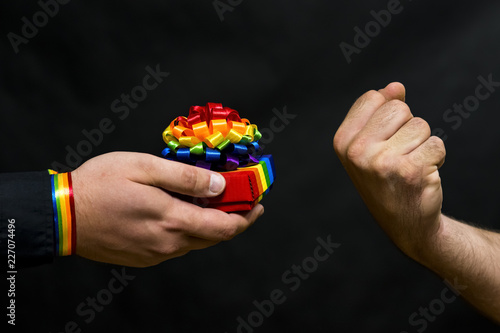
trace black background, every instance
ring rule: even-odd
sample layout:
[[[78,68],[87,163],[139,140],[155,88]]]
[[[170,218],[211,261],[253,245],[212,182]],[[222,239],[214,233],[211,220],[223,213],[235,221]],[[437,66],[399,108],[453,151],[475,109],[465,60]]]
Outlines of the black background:
[[[85,332],[236,332],[238,316],[245,318],[256,309],[252,302],[266,300],[273,289],[282,289],[287,299],[254,332],[415,332],[423,326],[411,326],[409,316],[439,297],[446,286],[441,279],[404,256],[386,237],[370,216],[335,155],[331,143],[335,131],[355,99],[369,89],[380,89],[393,80],[405,83],[408,103],[414,114],[427,120],[433,128],[442,128],[447,136],[447,160],[441,172],[444,190],[444,212],[479,225],[496,228],[499,220],[498,195],[500,162],[498,158],[500,92],[495,92],[455,130],[442,117],[447,109],[473,95],[480,75],[500,82],[500,3],[489,1],[401,1],[403,9],[348,64],[338,45],[342,42],[353,44],[355,25],[363,29],[373,18],[369,11],[386,9],[389,1],[242,1],[221,21],[211,1],[80,1],[74,0],[61,7],[58,14],[15,53],[6,35],[10,32],[21,34],[23,15],[31,19],[40,8],[36,1],[3,1],[0,6],[0,168],[2,172],[42,170],[50,167],[55,160],[66,165],[66,145],[75,148],[84,137],[81,131],[95,129],[103,118],[110,118],[117,127],[85,159],[111,151],[139,151],[159,155],[164,146],[160,134],[174,117],[187,114],[189,106],[218,101],[235,109],[262,128],[269,128],[275,107],[297,116],[266,145],[266,152],[274,154],[278,178],[270,195],[263,201],[267,212],[253,227],[232,241],[145,269],[126,269],[135,279],[88,323],[75,312],[78,305],[107,286],[115,267],[78,258],[57,258],[54,264],[24,270],[17,276],[17,331],[28,332],[62,332],[67,322],[74,321]],[[459,298],[453,302],[426,328],[426,332],[474,331],[491,333],[499,329]],[[110,109],[111,102],[141,83],[147,66],[157,66],[171,75],[122,121]],[[293,265],[314,254],[317,237],[328,237],[341,246],[293,292],[281,277]]]

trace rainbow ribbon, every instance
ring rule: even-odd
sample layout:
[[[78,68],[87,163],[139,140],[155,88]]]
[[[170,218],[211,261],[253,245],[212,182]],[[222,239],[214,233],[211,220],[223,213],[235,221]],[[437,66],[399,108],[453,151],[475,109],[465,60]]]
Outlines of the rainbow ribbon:
[[[53,210],[54,214],[55,246],[55,251],[58,256],[68,256],[76,253],[76,230],[75,207],[73,194],[71,173],[63,173],[59,174],[51,170],[48,171],[51,176]]]
[[[251,124],[249,120],[240,117],[237,111],[223,106],[218,103],[207,103],[207,106],[191,106],[188,117],[178,117],[171,122],[162,135],[167,147],[162,151],[162,155],[167,159],[195,165],[203,168],[221,171],[228,171],[235,170],[239,167],[257,164],[259,162],[258,157],[262,156],[262,150],[257,141],[262,137],[255,124]]]
[[[205,106],[191,106],[188,117],[178,117],[173,120],[163,133],[163,139],[167,145],[161,154],[168,159],[194,165],[219,172],[226,179],[226,186],[224,192],[216,197],[207,198],[202,207],[215,208],[226,212],[247,211],[253,208],[269,191],[275,181],[275,169],[272,155],[262,155],[263,151],[258,142],[262,136],[255,124],[251,124],[249,120],[240,117],[237,111],[223,106],[217,103],[209,103]]]

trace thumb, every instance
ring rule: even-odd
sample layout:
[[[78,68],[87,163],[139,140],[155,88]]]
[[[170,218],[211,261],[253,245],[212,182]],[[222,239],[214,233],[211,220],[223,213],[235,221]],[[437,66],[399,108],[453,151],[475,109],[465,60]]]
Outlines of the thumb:
[[[225,188],[225,178],[218,173],[201,168],[178,162],[171,161],[157,157],[149,155],[150,161],[141,161],[141,167],[145,173],[146,178],[142,182],[149,185],[162,188],[166,190],[194,197],[212,197],[221,194]]]
[[[390,100],[398,99],[404,102],[405,101],[406,93],[404,85],[398,82],[393,82],[389,84],[384,88],[379,90],[380,93],[384,96],[387,101],[392,101]]]

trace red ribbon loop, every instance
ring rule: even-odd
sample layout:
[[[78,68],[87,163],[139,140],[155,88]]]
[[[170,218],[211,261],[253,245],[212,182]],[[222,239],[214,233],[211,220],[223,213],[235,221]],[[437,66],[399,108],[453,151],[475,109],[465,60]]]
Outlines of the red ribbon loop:
[[[207,103],[207,106],[193,106],[190,108],[189,115],[187,119],[189,126],[205,121],[208,125],[212,119],[225,119],[228,121],[232,121],[241,122],[241,118],[236,110],[226,107],[219,103]]]

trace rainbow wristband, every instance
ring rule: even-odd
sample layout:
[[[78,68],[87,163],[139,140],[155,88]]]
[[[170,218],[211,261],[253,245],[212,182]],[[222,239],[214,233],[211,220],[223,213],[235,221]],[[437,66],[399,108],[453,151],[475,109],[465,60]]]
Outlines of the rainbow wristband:
[[[51,175],[53,211],[54,213],[55,247],[55,253],[59,256],[68,256],[76,253],[76,232],[75,207],[73,194],[71,172],[58,174],[51,170],[48,171]]]

